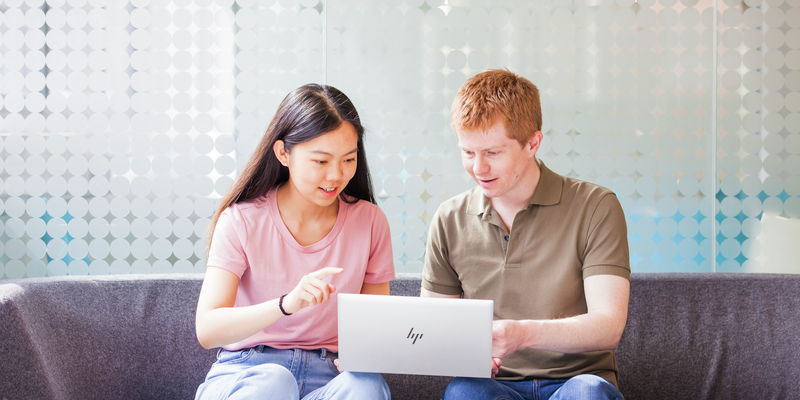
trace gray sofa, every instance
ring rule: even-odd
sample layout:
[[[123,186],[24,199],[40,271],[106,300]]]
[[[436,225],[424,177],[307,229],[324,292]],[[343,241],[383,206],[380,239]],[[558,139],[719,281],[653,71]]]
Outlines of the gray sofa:
[[[0,399],[191,399],[214,359],[216,352],[199,347],[194,332],[194,310],[203,276],[193,274],[40,278],[0,281]],[[800,275],[690,274],[633,274],[628,324],[617,350],[621,391],[627,399],[781,399],[800,398]],[[450,378],[421,376],[385,375],[395,399],[438,399]],[[402,274],[392,285],[392,294],[413,296],[419,293],[419,276]]]

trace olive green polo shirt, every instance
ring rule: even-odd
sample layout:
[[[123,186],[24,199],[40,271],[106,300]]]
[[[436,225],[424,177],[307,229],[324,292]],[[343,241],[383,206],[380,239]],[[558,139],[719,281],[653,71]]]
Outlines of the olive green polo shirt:
[[[494,319],[539,320],[566,318],[588,313],[582,280],[592,275],[611,274],[630,279],[629,257],[625,216],[616,195],[609,189],[554,173],[540,161],[541,177],[535,192],[528,205],[516,214],[511,232],[507,232],[504,224],[478,186],[448,200],[440,206],[431,223],[428,239],[422,281],[423,288],[437,293],[477,299],[490,299],[494,301]],[[618,369],[612,350],[567,354],[529,348],[522,348],[504,358],[497,380],[561,379],[585,373],[599,375],[617,386]]]

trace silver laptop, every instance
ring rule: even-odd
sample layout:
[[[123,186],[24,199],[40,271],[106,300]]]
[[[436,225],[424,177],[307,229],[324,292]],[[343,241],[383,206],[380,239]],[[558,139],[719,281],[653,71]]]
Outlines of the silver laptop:
[[[344,371],[490,378],[491,374],[491,360],[493,300],[450,299],[351,294],[338,294],[339,368]]]

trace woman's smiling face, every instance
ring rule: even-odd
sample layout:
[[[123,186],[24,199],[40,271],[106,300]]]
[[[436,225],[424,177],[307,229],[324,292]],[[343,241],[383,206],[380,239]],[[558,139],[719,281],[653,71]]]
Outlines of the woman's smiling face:
[[[330,206],[344,189],[355,174],[357,165],[358,141],[358,134],[352,125],[344,121],[337,129],[321,135],[310,141],[294,145],[290,153],[284,150],[282,141],[276,142],[275,151],[279,161],[289,168],[289,179],[288,184],[306,200],[322,207]]]

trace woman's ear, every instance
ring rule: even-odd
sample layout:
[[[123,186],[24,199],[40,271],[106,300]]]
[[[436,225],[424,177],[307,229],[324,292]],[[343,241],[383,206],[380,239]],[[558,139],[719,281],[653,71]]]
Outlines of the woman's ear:
[[[276,140],[273,146],[273,150],[277,159],[283,166],[287,166],[288,160],[287,153],[282,140]]]

